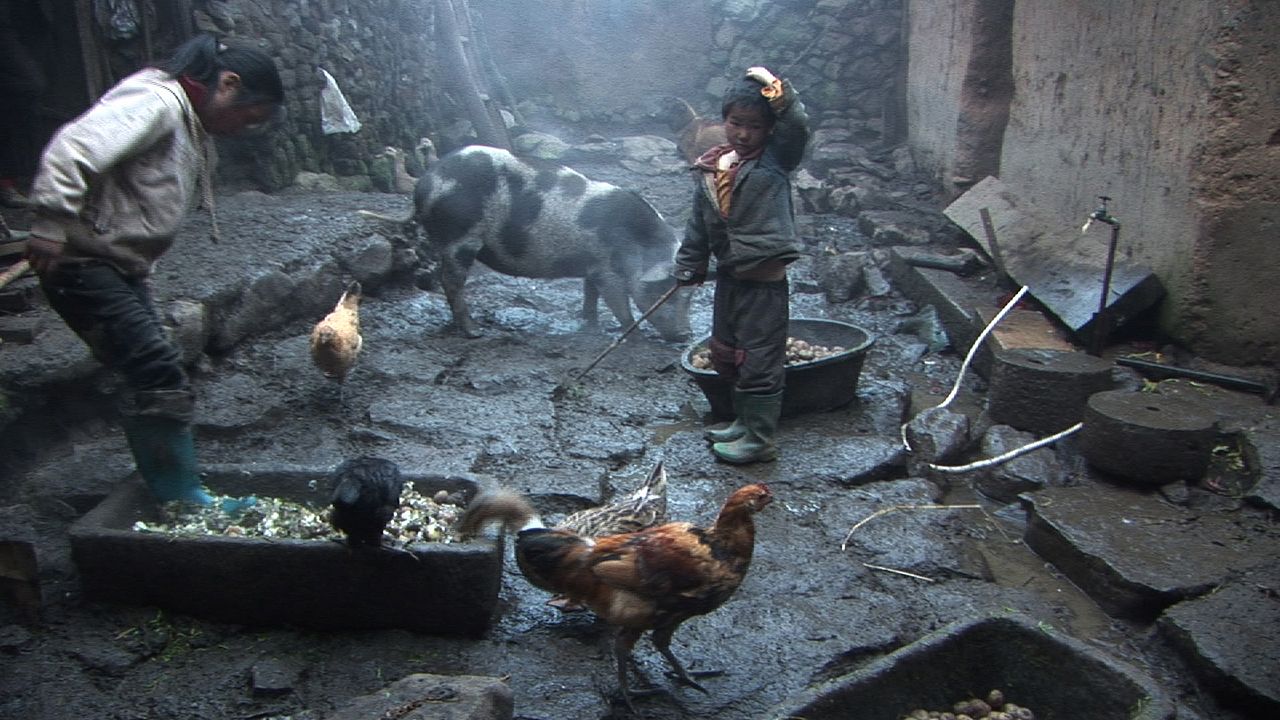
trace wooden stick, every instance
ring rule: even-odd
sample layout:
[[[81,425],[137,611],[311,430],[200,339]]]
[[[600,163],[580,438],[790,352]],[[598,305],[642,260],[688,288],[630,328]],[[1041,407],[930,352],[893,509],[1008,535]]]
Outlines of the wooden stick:
[[[876,565],[864,562],[863,565],[870,569],[883,571],[902,575],[930,582],[934,582],[935,580],[929,577],[902,570]]]
[[[0,288],[3,288],[26,273],[31,269],[28,260],[20,260],[2,273],[0,273]]]
[[[993,223],[988,208],[982,207],[979,211],[985,234],[988,241],[992,259],[996,269],[999,278],[1004,279],[1009,277],[997,239]]]
[[[681,287],[677,282],[669,289],[649,308],[636,320],[615,340],[588,365],[574,380],[579,382],[605,357],[617,347],[645,320],[649,317]]]

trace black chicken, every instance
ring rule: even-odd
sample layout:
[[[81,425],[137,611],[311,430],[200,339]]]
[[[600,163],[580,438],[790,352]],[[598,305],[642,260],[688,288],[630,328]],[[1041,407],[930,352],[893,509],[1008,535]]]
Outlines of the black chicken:
[[[396,463],[380,458],[363,456],[342,462],[333,472],[334,488],[331,502],[332,508],[330,520],[333,527],[345,534],[351,547],[381,547],[383,531],[399,506],[404,481]]]

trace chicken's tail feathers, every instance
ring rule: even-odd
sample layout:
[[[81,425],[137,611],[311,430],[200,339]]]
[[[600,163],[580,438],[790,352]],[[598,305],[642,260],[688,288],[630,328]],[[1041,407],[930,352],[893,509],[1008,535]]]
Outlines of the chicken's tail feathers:
[[[665,496],[667,493],[667,475],[663,461],[659,460],[642,486],[649,494],[656,496]]]
[[[506,530],[513,532],[526,529],[545,527],[543,522],[531,504],[523,495],[511,490],[503,488],[480,494],[469,503],[459,523],[460,534],[464,537],[472,537],[492,521],[500,522]]]
[[[638,508],[650,508],[656,513],[655,518],[665,518],[668,490],[667,474],[663,462],[659,461],[655,466],[642,484],[629,494],[626,502]]]

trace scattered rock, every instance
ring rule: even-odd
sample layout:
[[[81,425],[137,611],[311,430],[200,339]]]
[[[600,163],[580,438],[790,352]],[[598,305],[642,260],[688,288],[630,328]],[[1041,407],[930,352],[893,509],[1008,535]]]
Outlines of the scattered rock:
[[[828,302],[833,303],[847,302],[860,296],[866,288],[864,270],[872,261],[868,252],[846,252],[837,254],[819,254],[814,256],[812,265],[814,274]]]
[[[940,463],[956,456],[967,447],[969,440],[969,418],[963,414],[954,412],[945,408],[931,407],[917,414],[907,425],[907,439],[911,446],[915,458],[926,462]]]
[[[518,155],[549,160],[560,160],[571,147],[568,143],[551,134],[538,132],[528,132],[520,135],[513,139],[513,152]]]
[[[1063,484],[1063,472],[1052,447],[1044,447],[995,466],[980,474],[976,480],[976,487],[985,495],[1003,503],[1016,503],[1019,494],[1051,486]],[[990,427],[983,437],[981,446],[984,457],[995,457],[1035,441],[1037,436],[1003,425],[997,425]]]
[[[256,696],[274,696],[286,694],[293,690],[301,674],[301,669],[293,663],[275,658],[265,658],[255,663],[250,670],[251,692]]]
[[[368,720],[376,718],[428,717],[455,720],[510,720],[513,716],[514,704],[510,687],[498,678],[481,676],[413,674],[387,686],[378,692],[356,698],[324,716],[324,720]]]

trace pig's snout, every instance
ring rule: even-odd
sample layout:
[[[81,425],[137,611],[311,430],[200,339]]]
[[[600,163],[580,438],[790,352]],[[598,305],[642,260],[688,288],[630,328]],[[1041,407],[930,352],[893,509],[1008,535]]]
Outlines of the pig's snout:
[[[692,336],[689,317],[690,299],[690,290],[682,289],[676,292],[660,307],[649,318],[652,325],[663,339],[669,342],[688,342]]]

